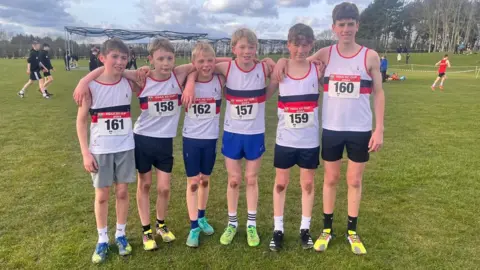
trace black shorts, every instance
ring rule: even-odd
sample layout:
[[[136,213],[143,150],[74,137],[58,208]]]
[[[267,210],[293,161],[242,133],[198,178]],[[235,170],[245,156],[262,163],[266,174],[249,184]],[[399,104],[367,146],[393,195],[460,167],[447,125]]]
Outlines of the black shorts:
[[[281,169],[288,169],[297,164],[300,168],[309,169],[317,169],[319,164],[320,147],[306,149],[294,148],[282,146],[276,144],[274,151],[274,167]]]
[[[344,150],[346,147],[347,151],[347,155],[350,160],[360,163],[367,162],[369,159],[368,145],[371,138],[372,131],[362,132],[340,131],[334,131],[323,129],[322,138],[322,159],[326,161],[333,162],[342,159]]]
[[[40,72],[41,71],[31,71],[30,74],[30,80],[36,81],[41,79],[42,78]]]
[[[45,78],[46,77],[51,76],[51,73],[49,72],[43,72]]]
[[[439,72],[438,77],[443,78],[441,77],[445,76],[445,73],[440,73]]]
[[[134,134],[135,146],[135,160],[136,168],[139,173],[146,173],[150,171],[153,166],[159,170],[168,173],[172,172],[174,158],[173,157],[173,138],[157,138]]]

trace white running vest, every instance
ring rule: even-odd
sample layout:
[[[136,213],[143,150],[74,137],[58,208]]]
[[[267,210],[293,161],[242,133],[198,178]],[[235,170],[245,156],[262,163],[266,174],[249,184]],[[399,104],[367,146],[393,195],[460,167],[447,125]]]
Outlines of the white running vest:
[[[213,75],[211,80],[207,82],[201,82],[197,81],[195,84],[195,101],[191,108],[186,109],[184,121],[183,137],[195,139],[217,139],[219,135],[219,130],[220,108],[222,101],[222,87],[220,79],[218,75]]]
[[[266,87],[266,76],[264,68],[262,64],[256,64],[250,71],[245,71],[239,68],[235,60],[229,63],[226,79],[226,105],[224,127],[224,131],[240,134],[252,135],[253,134],[261,134],[265,132],[265,109]]]
[[[276,143],[281,146],[306,149],[311,148],[315,148],[320,145],[319,134],[319,126],[318,105],[319,93],[318,72],[315,65],[312,63],[308,72],[303,78],[293,78],[288,75],[279,85],[278,113],[278,121]]]
[[[95,81],[89,82],[89,87],[92,98],[92,103],[90,109],[91,120],[90,131],[90,152],[93,154],[106,154],[126,151],[134,149],[134,141],[132,129],[132,122],[130,112],[130,106],[132,94],[132,89],[127,79],[121,78],[117,83],[111,84],[106,84]]]
[[[158,138],[172,138],[176,137],[178,124],[180,116],[181,98],[181,87],[173,71],[171,75],[168,79],[162,81],[156,80],[150,77],[147,78],[145,85],[138,96],[140,104],[140,107],[142,111],[135,124],[134,130],[135,134]]]
[[[370,104],[370,96],[372,92],[373,86],[372,78],[367,71],[366,64],[366,60],[368,48],[362,47],[356,55],[349,58],[345,58],[339,53],[337,44],[330,47],[330,58],[325,71],[324,80],[324,87],[322,117],[322,128],[335,131],[349,131],[364,132],[372,130],[372,114]]]

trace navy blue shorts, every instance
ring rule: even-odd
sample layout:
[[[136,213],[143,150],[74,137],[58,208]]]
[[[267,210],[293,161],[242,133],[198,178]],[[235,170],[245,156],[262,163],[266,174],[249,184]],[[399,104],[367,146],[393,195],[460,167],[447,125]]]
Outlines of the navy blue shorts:
[[[372,133],[371,131],[363,132],[341,131],[335,131],[323,129],[322,136],[322,149],[321,153],[323,160],[333,162],[342,159],[344,150],[346,147],[348,158],[353,161],[359,163],[367,162],[369,159],[368,145],[371,138]]]
[[[288,169],[297,164],[300,168],[309,169],[317,169],[319,164],[320,154],[320,147],[304,149],[287,147],[276,144],[274,152],[274,167],[281,169]]]
[[[248,160],[255,160],[261,157],[265,151],[264,137],[264,133],[260,134],[247,135],[243,134],[232,133],[224,131],[222,143],[222,154],[226,157],[231,159],[238,160],[244,158]]]
[[[200,173],[207,176],[211,175],[215,163],[216,157],[216,149],[217,139],[197,139],[187,138],[183,137],[183,156],[186,173],[188,177],[193,177],[199,175]]]
[[[171,173],[173,166],[174,159],[173,156],[173,138],[158,138],[134,134],[135,146],[135,158],[136,168],[140,174],[146,173],[151,171],[152,165],[159,170],[167,173]]]

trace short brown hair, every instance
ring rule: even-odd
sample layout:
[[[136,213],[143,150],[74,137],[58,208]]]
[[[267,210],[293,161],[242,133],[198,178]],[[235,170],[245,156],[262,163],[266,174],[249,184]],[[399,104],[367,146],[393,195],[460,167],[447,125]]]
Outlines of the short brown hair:
[[[258,45],[258,39],[256,35],[252,30],[245,28],[239,28],[241,29],[237,29],[232,35],[231,41],[231,45],[232,47],[236,45],[238,41],[242,38],[247,38],[248,43],[251,44]]]
[[[123,41],[117,38],[111,38],[113,39],[109,39],[102,44],[101,53],[102,55],[106,56],[112,51],[116,50],[122,53],[124,53],[128,55],[129,53],[128,47],[125,45]]]
[[[154,52],[160,49],[162,49],[168,52],[175,53],[174,47],[173,46],[169,40],[165,38],[157,38],[150,42],[150,43],[148,46],[148,51],[151,56],[153,56]]]
[[[336,21],[341,20],[348,19],[352,19],[358,22],[360,17],[358,7],[353,3],[347,2],[343,2],[337,5],[336,5],[332,12],[332,17],[334,25]]]
[[[299,41],[304,40],[308,43],[313,43],[314,39],[315,39],[313,29],[309,26],[302,23],[297,23],[289,29],[288,38],[288,42],[290,43],[297,44]]]
[[[195,46],[192,51],[192,61],[201,53],[211,53],[215,58],[215,52],[213,48],[209,43],[205,42],[198,42]]]

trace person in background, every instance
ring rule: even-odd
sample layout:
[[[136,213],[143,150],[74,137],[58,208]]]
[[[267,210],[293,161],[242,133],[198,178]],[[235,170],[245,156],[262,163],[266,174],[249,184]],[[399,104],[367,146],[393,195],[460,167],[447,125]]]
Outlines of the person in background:
[[[387,78],[387,74],[388,64],[388,60],[387,60],[385,55],[384,54],[381,58],[380,65],[380,69],[382,76],[382,82],[385,82]]]

